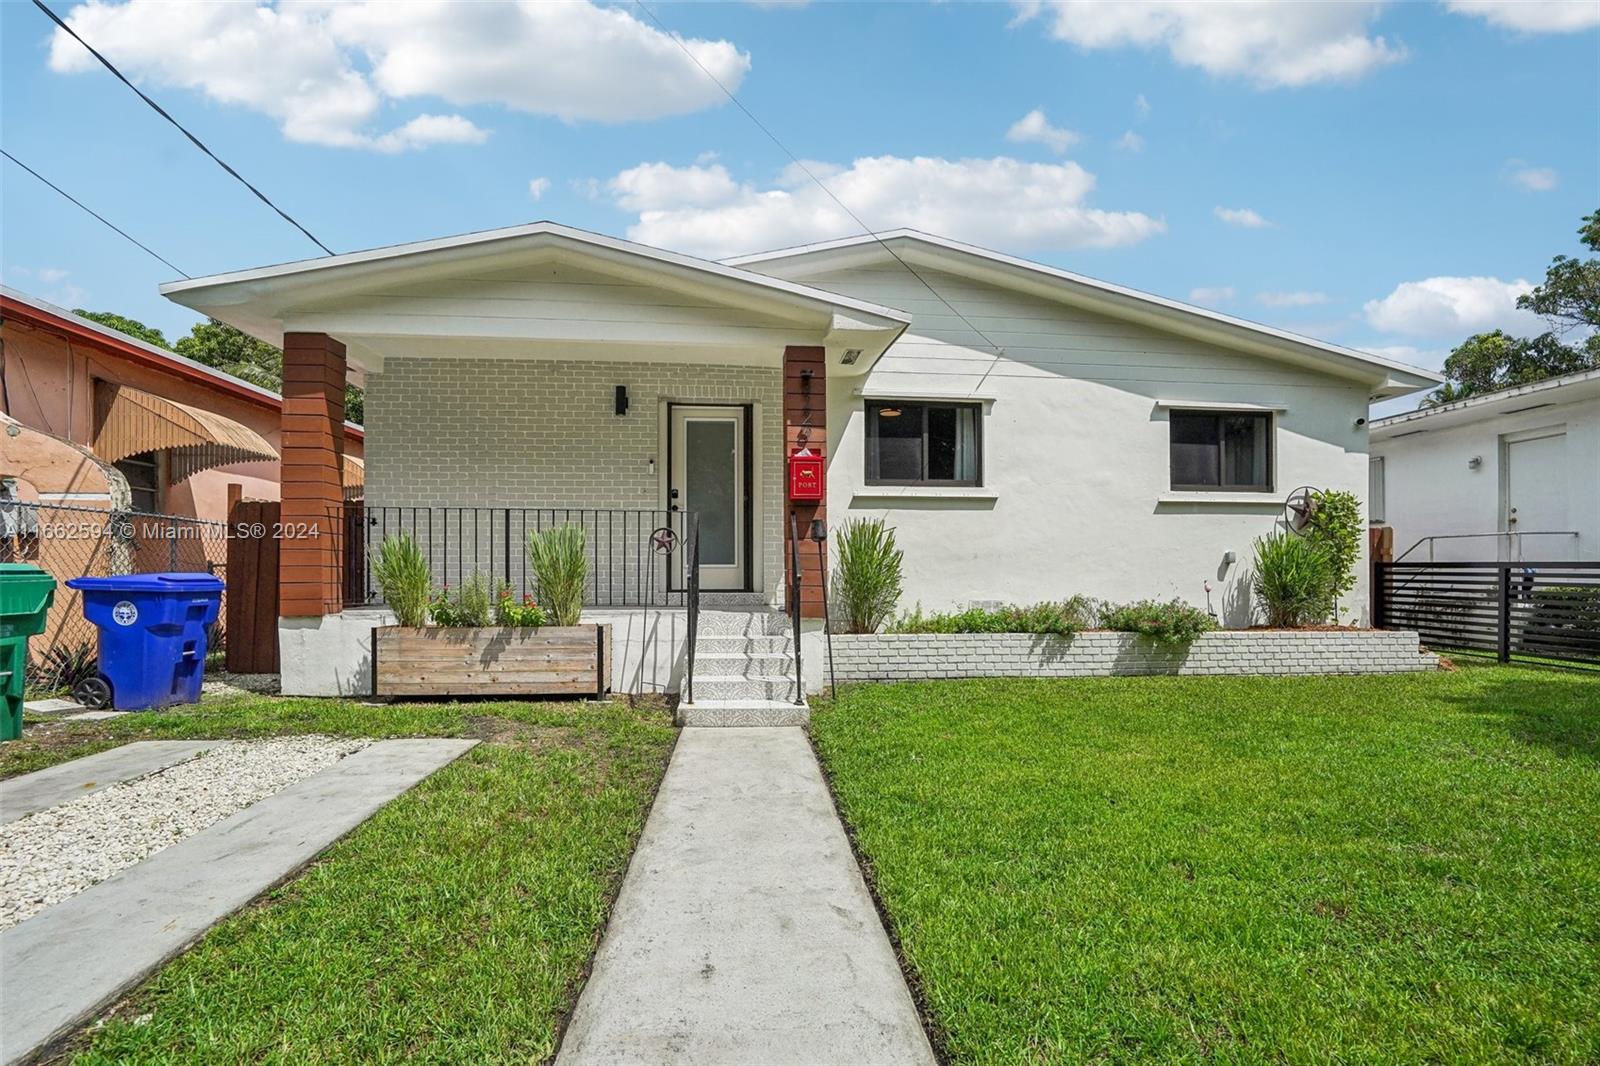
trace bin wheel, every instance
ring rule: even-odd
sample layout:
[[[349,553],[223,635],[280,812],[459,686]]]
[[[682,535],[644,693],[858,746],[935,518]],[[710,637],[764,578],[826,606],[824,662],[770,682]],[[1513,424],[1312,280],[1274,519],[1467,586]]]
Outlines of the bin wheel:
[[[108,680],[99,675],[81,680],[72,690],[72,695],[77,702],[90,710],[104,710],[112,704],[112,692]]]

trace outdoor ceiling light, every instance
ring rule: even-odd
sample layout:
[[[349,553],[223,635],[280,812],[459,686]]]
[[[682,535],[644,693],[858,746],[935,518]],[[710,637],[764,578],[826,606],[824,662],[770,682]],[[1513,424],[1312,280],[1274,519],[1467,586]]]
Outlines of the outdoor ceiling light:
[[[895,418],[901,416],[902,410],[898,408],[886,407],[878,409],[878,416],[881,418]]]
[[[855,364],[862,354],[862,349],[856,348],[851,348],[844,351],[841,357],[841,361],[842,365],[851,365]]]

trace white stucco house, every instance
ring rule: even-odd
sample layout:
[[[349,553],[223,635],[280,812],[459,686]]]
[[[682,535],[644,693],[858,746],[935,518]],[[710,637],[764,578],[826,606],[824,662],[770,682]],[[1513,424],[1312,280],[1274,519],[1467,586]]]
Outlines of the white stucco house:
[[[1591,370],[1376,420],[1371,425],[1370,520],[1394,528],[1395,555],[1413,561],[1571,561],[1600,559],[1600,370]]]
[[[166,284],[167,297],[286,349],[284,518],[324,506],[337,438],[332,385],[347,373],[366,386],[366,497],[373,516],[443,508],[486,509],[490,528],[532,508],[576,512],[613,556],[627,557],[653,521],[700,516],[703,586],[710,602],[759,610],[785,604],[791,515],[803,538],[812,520],[881,515],[895,528],[907,562],[903,608],[1046,599],[1080,593],[1111,600],[1178,597],[1216,610],[1228,624],[1247,623],[1250,543],[1280,520],[1285,494],[1301,484],[1367,493],[1369,402],[1437,384],[1438,376],[1400,363],[920,232],[898,231],[713,262],[545,222]],[[360,637],[374,609],[341,603],[336,544],[285,543],[282,623],[285,691],[362,690]],[[675,688],[683,650],[670,574],[652,586],[613,558],[597,560],[593,615],[616,623],[624,650],[616,665],[619,688]],[[786,465],[800,448],[822,456],[826,487],[821,500],[792,500]],[[814,544],[801,553],[803,616],[822,617]],[[452,552],[467,543],[457,515]]]

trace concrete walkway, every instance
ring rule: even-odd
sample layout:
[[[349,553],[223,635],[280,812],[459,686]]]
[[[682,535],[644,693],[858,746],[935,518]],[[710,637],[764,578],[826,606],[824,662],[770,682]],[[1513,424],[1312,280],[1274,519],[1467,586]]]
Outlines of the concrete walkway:
[[[0,782],[0,825],[120,783],[170,767],[223,742],[204,740],[200,741],[146,741],[136,742]]]
[[[795,728],[684,729],[622,888],[614,913],[557,1058],[558,1066],[610,1063],[824,1063],[932,1065],[934,1059],[889,941],[876,913],[806,737]]]
[[[0,1061],[10,1065],[77,1026],[203,934],[212,925],[290,875],[398,795],[478,743],[470,740],[382,740],[203,830],[0,934]]]

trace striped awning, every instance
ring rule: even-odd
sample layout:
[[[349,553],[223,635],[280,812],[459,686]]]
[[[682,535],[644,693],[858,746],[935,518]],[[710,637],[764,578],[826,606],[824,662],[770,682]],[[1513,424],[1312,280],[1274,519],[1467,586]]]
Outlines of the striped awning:
[[[200,471],[238,462],[279,460],[279,454],[259,433],[225,416],[151,394],[129,386],[100,381],[96,383],[97,433],[92,450],[108,463],[151,451],[169,451],[168,482],[175,484]]]
[[[363,498],[364,494],[364,459],[344,454],[342,467],[343,495],[344,500],[351,501]]]

